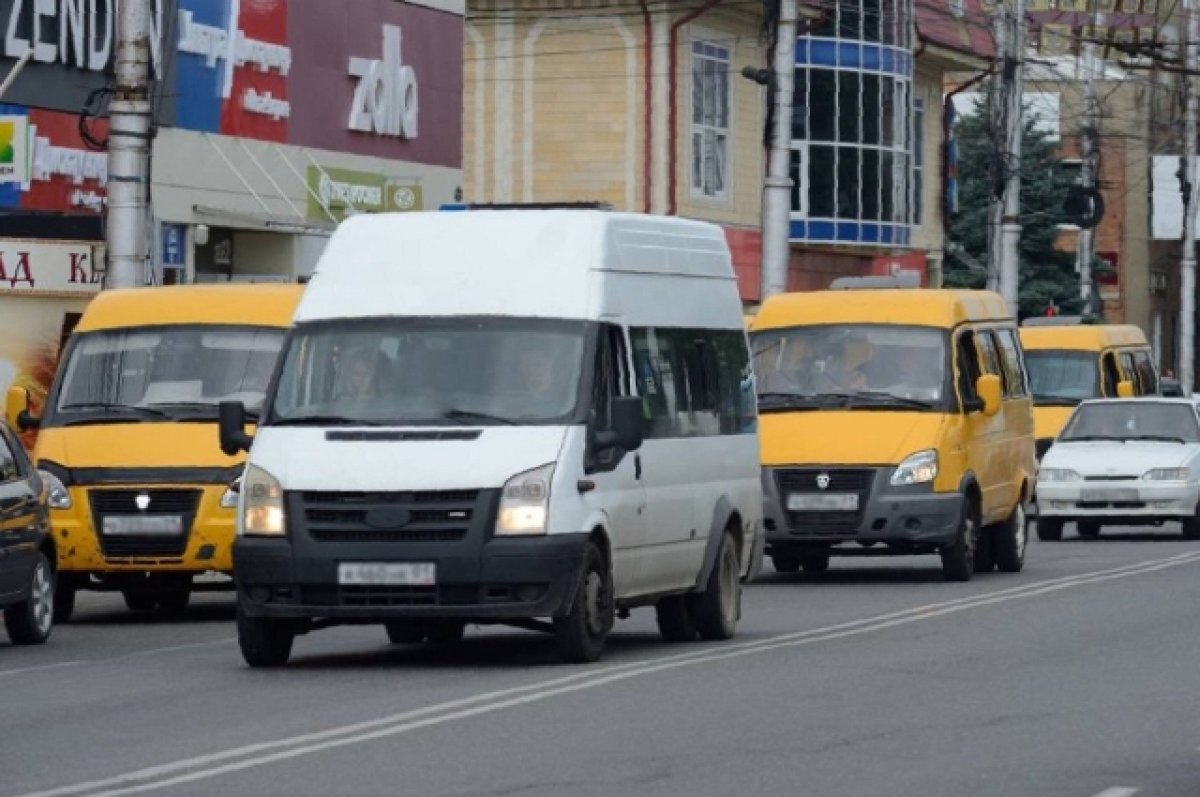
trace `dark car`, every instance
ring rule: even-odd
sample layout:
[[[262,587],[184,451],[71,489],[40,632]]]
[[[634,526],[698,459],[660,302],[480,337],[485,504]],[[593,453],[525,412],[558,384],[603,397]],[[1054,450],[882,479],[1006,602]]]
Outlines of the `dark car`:
[[[15,435],[0,421],[0,604],[8,634],[14,644],[41,644],[49,638],[52,630],[55,582],[55,557],[42,481]]]

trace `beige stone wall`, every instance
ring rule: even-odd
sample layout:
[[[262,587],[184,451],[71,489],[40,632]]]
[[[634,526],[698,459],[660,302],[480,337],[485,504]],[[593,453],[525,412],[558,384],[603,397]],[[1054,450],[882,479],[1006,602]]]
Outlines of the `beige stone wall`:
[[[926,250],[930,260],[939,265],[943,257],[944,238],[942,222],[942,180],[943,106],[942,97],[944,76],[940,70],[918,63],[913,86],[914,98],[924,102],[922,220],[913,237],[913,248]]]

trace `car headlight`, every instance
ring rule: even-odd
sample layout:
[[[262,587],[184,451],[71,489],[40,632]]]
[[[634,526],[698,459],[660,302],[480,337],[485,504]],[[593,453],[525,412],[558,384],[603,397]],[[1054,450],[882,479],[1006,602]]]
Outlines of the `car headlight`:
[[[69,491],[61,479],[48,470],[38,468],[38,473],[47,490],[47,505],[53,509],[70,509],[73,504]]]
[[[1058,468],[1041,468],[1038,474],[1038,481],[1045,482],[1069,482],[1078,481],[1082,478],[1079,473],[1073,470]]]
[[[1147,481],[1188,481],[1191,477],[1191,473],[1189,469],[1185,468],[1155,468],[1146,472],[1141,478]]]
[[[242,486],[243,476],[240,476],[229,485],[221,496],[220,503],[220,508],[236,508],[238,503],[238,499]]]
[[[242,488],[245,492],[242,522],[239,526],[239,531],[246,535],[283,536],[286,531],[282,489],[278,480],[266,471],[253,465],[248,465],[242,477]]]
[[[546,533],[550,489],[555,463],[550,463],[519,474],[510,479],[503,487],[495,531],[496,536],[514,536],[541,535]]]
[[[914,485],[932,482],[938,474],[938,459],[936,450],[925,450],[914,453],[903,460],[892,475],[890,481],[891,485],[896,486]]]

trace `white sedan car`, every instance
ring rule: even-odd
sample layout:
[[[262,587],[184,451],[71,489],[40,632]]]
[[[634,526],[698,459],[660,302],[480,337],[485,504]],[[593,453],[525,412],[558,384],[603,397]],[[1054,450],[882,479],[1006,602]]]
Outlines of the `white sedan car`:
[[[1144,398],[1094,400],[1081,403],[1041,462],[1036,489],[1038,508],[1037,532],[1040,540],[1061,540],[1064,523],[1075,520],[1081,537],[1098,537],[1102,525],[1155,525],[1171,520],[1181,521],[1186,539],[1200,539],[1200,417],[1195,399],[1148,397]]]

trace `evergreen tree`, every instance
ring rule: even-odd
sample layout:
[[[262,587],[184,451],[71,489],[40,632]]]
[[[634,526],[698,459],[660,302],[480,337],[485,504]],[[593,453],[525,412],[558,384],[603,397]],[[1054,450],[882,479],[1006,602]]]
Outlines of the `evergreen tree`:
[[[1080,313],[1083,304],[1079,295],[1079,277],[1074,268],[1075,253],[1056,250],[1054,245],[1059,233],[1056,225],[1064,219],[1064,204],[1073,185],[1073,176],[1062,168],[1056,144],[1033,125],[1030,114],[1026,114],[1021,161],[1021,220],[1019,310],[1021,317],[1041,314],[1053,303],[1064,314]],[[993,189],[994,167],[999,156],[986,102],[971,116],[960,117],[956,129],[958,156],[958,211],[952,219],[949,238],[981,263],[987,263],[989,219],[989,196]],[[946,287],[984,288],[987,275],[970,268],[950,253],[943,268]]]

